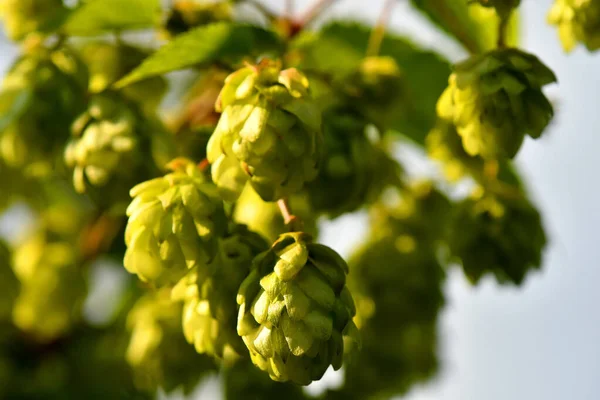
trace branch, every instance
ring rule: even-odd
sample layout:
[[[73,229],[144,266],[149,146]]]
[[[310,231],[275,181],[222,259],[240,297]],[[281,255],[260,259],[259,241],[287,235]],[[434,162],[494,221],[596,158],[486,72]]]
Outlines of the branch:
[[[252,5],[253,6],[266,17],[269,21],[273,21],[277,19],[278,18],[276,14],[267,7],[261,3],[257,0],[246,0],[247,3]]]
[[[325,10],[338,0],[318,0],[299,18],[299,25],[303,27],[307,26],[314,22]]]
[[[378,55],[383,41],[389,20],[393,12],[394,7],[396,4],[397,0],[386,0],[378,20],[370,36],[368,45],[367,50],[367,56],[374,56]]]

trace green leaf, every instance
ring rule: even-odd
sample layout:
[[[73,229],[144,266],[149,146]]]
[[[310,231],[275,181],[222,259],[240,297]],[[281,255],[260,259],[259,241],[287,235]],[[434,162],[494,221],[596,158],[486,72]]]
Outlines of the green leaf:
[[[236,62],[245,57],[252,56],[257,56],[263,53],[282,50],[282,42],[275,32],[266,30],[256,26],[219,22],[199,27],[179,36],[146,59],[141,65],[125,77],[116,83],[115,87],[123,87],[140,80],[172,71],[199,65],[204,65],[218,61]]]
[[[429,131],[435,124],[436,116],[435,106],[438,98],[446,87],[450,71],[450,64],[439,55],[433,52],[421,49],[415,44],[405,38],[388,33],[384,38],[381,46],[380,55],[393,57],[401,68],[409,92],[407,96],[410,100],[408,112],[398,112],[398,110],[381,110],[394,117],[389,128],[403,134],[413,140],[419,145],[423,145],[425,137]],[[314,68],[324,72],[338,73],[355,68],[365,56],[372,28],[357,23],[335,22],[324,27],[303,61],[307,68]]]
[[[468,0],[411,0],[412,5],[426,15],[439,28],[451,35],[471,53],[481,53],[495,48],[497,43],[499,18],[493,8],[487,8],[477,4],[468,4]],[[514,11],[508,28],[506,44],[515,47],[518,43],[518,14]]]
[[[7,90],[0,93],[0,133],[5,129],[17,118],[22,114],[32,98],[32,91],[24,88],[25,89]]]
[[[74,11],[62,27],[63,34],[74,36],[95,36],[110,31],[115,31],[152,28],[160,19],[161,6],[160,5],[160,0],[92,0],[85,3],[79,8]]]

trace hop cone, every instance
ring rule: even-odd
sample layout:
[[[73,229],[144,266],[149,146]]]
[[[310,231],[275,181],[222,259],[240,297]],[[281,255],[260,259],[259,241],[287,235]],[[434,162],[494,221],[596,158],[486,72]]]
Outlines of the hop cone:
[[[0,240],[0,324],[10,320],[14,302],[18,294],[19,287],[19,283],[15,276],[11,267],[11,258],[9,248],[4,242]]]
[[[42,50],[22,57],[13,65],[4,80],[1,93],[0,112],[4,114],[0,132],[0,155],[8,165],[21,168],[27,167],[30,173],[42,173],[50,171],[56,165],[62,150],[68,138],[69,126],[82,109],[87,86],[87,74],[83,65],[67,51],[55,51],[50,53]]]
[[[305,183],[316,177],[320,150],[320,114],[310,99],[308,78],[295,69],[281,70],[279,63],[264,60],[259,65],[246,67],[228,76],[216,106],[223,113],[207,147],[207,157],[212,166],[212,177],[226,200],[235,201],[239,196],[247,179],[264,201],[273,201],[299,191]]]
[[[317,179],[308,185],[309,199],[313,209],[318,212],[325,212],[334,217],[347,212],[351,212],[376,200],[386,186],[398,178],[399,166],[381,148],[370,142],[366,135],[367,123],[347,110],[336,110],[324,115],[323,133],[324,139],[324,152],[323,161]]]
[[[199,265],[180,281],[173,291],[173,298],[184,300],[183,323],[183,328],[186,339],[193,344],[198,352],[225,358],[229,355],[243,355],[246,351],[243,343],[236,332],[237,311],[236,296],[237,290],[244,279],[248,274],[253,258],[259,253],[269,248],[264,239],[257,234],[250,231],[243,225],[235,225],[227,237],[219,239],[219,247],[215,257],[205,265]]]
[[[159,386],[168,392],[182,386],[187,394],[194,389],[202,377],[215,369],[214,363],[207,357],[195,353],[185,341],[181,331],[181,305],[170,300],[169,290],[146,294],[137,301],[127,316],[127,325],[131,333],[129,344],[126,353],[126,359],[133,369],[136,387],[154,392]]]
[[[206,180],[202,173],[192,162],[185,160],[176,160],[169,165],[175,171],[160,178],[144,182],[131,189],[133,200],[126,211],[129,218],[125,234],[127,249],[124,260],[124,266],[129,272],[137,274],[141,280],[160,286],[176,284],[192,267],[203,265],[212,259],[217,252],[218,238],[224,234],[227,227],[223,204],[214,185]]]
[[[437,104],[438,115],[444,119],[455,124],[467,153],[471,155],[480,155],[484,158],[514,157],[527,134],[534,138],[538,138],[553,117],[553,107],[542,92],[542,87],[557,80],[552,72],[534,56],[515,49],[498,49],[482,55],[475,56],[457,65],[449,80],[449,86],[442,95]]]
[[[539,268],[542,260],[542,252],[546,244],[546,238],[539,212],[524,198],[512,198],[488,195],[480,198],[469,198],[459,204],[454,216],[452,226],[454,234],[449,236],[449,243],[452,254],[462,260],[463,270],[472,283],[477,283],[484,274],[492,273],[500,283],[511,282],[518,285],[522,282],[530,269]]]
[[[21,285],[20,291],[13,310],[13,321],[17,327],[31,334],[41,341],[50,341],[67,333],[75,322],[80,319],[81,308],[86,292],[86,285],[83,274],[79,265],[73,244],[62,240],[50,231],[40,230],[15,249],[13,264],[14,271]]]
[[[579,42],[584,44],[589,51],[597,50],[600,46],[600,1],[596,0],[555,0],[554,4],[551,9],[548,15],[548,23],[558,26],[559,37],[565,50],[569,52],[575,48]]]
[[[239,223],[247,225],[250,230],[258,233],[273,243],[282,233],[288,232],[279,208],[276,203],[263,201],[251,186],[247,186],[243,191],[236,203],[233,216],[234,220]],[[305,194],[299,193],[288,198],[289,206],[303,223],[303,230],[307,233],[314,237],[318,236],[318,228],[316,219],[317,215],[313,211]]]
[[[107,204],[114,202],[121,203],[127,198],[127,193],[133,185],[155,174],[166,162],[168,155],[160,153],[165,149],[158,148],[166,142],[166,135],[158,125],[154,126],[145,121],[143,116],[135,106],[116,93],[105,93],[92,96],[87,110],[72,125],[72,138],[66,147],[64,156],[67,166],[73,169],[73,184],[80,194],[90,190],[96,199]]]
[[[9,38],[13,40],[22,40],[28,33],[46,31],[57,27],[64,16],[66,16],[67,9],[63,5],[63,0],[2,0],[0,3],[0,16],[4,23],[4,27]]]
[[[268,372],[272,379],[278,381],[291,381],[304,386],[321,378],[331,364],[337,371],[341,366],[345,347],[358,343],[358,332],[352,320],[355,310],[351,294],[345,285],[348,268],[345,262],[336,252],[325,246],[313,243],[308,235],[301,233],[288,233],[280,236],[270,249],[255,258],[251,271],[240,287],[237,299],[240,306],[237,330],[249,350],[252,361],[261,369]]]

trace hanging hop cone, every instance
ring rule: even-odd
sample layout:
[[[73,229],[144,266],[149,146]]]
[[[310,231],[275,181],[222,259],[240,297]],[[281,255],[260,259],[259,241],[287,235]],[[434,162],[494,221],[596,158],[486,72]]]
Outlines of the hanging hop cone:
[[[470,3],[474,3],[482,5],[484,7],[491,7],[495,9],[497,13],[500,17],[504,18],[509,16],[513,9],[517,8],[520,4],[521,0],[470,0]]]
[[[246,349],[236,331],[237,312],[236,295],[238,288],[248,274],[253,258],[258,254],[268,248],[266,241],[259,235],[248,230],[244,225],[233,225],[227,237],[219,239],[218,250],[215,257],[207,264],[197,266],[176,285],[172,293],[173,298],[184,301],[183,317],[182,322],[184,334],[188,342],[194,345],[198,353],[204,353],[225,359],[246,353]]]
[[[565,51],[570,52],[580,43],[584,44],[589,51],[594,51],[600,48],[600,1],[596,0],[555,0],[555,1],[548,15],[548,22],[558,27],[559,37]]]
[[[308,78],[295,69],[282,70],[279,62],[263,60],[260,64],[243,68],[228,76],[217,102],[217,110],[222,112],[221,118],[207,146],[207,157],[212,166],[213,181],[220,189],[225,200],[234,201],[238,198],[247,179],[265,201],[274,201],[299,191],[307,181],[313,180],[317,176],[320,153],[321,127],[320,113],[310,99]]]
[[[336,371],[341,367],[345,347],[353,347],[359,340],[357,329],[352,320],[355,310],[353,299],[345,284],[348,267],[344,260],[333,250],[323,245],[312,243],[310,237],[303,233],[288,233],[280,236],[270,249],[255,258],[251,271],[240,287],[236,301],[240,305],[237,330],[249,350],[252,361],[261,369],[268,372],[272,379],[278,381],[291,381],[304,386],[321,378],[331,364]]]
[[[40,50],[23,56],[11,67],[4,80],[1,93],[0,112],[4,116],[0,128],[0,155],[9,166],[28,169],[26,172],[39,174],[52,171],[60,159],[61,152],[68,138],[70,124],[83,109],[87,83],[87,72],[84,65],[72,54],[65,50],[50,52]]]
[[[87,290],[85,280],[72,242],[65,241],[50,231],[41,230],[33,235],[15,249],[13,260],[14,271],[20,283],[20,291],[13,310],[13,322],[20,329],[32,335],[38,340],[44,342],[53,340],[67,333],[70,329],[81,317],[81,310]]]
[[[184,392],[189,393],[196,387],[201,378],[215,370],[214,362],[210,358],[198,354],[193,351],[183,337],[181,329],[181,304],[171,301],[169,288],[146,294],[135,303],[127,316],[127,326],[131,334],[125,356],[134,373],[135,385],[140,389],[155,392],[159,387],[168,392],[172,391],[183,386]]]
[[[448,236],[451,253],[462,261],[463,270],[470,281],[475,284],[487,273],[493,274],[500,283],[511,283],[520,285],[529,271],[541,267],[542,253],[547,241],[540,215],[531,203],[525,197],[515,198],[488,195],[482,196],[477,191],[472,198],[468,198],[458,205],[452,223],[452,234]]]
[[[332,218],[347,212],[352,212],[375,201],[387,186],[397,180],[400,174],[400,166],[386,154],[384,150],[368,139],[366,133],[367,125],[366,121],[346,110],[339,109],[324,114],[323,132],[324,142],[323,160],[317,179],[307,185],[310,203],[315,211],[328,213]]]
[[[58,27],[63,18],[67,15],[67,10],[63,5],[63,0],[2,0],[0,3],[0,17],[3,21],[5,30],[8,37],[13,40],[20,40],[30,33],[48,31]]]
[[[133,200],[126,211],[129,218],[125,234],[127,249],[124,260],[124,266],[129,272],[137,274],[141,280],[159,286],[171,285],[176,283],[193,267],[205,264],[214,258],[218,248],[218,238],[224,235],[227,228],[227,222],[222,201],[215,186],[206,180],[201,171],[191,161],[180,159],[172,162],[169,167],[174,171],[163,177],[144,182],[131,189]]]
[[[490,159],[515,156],[524,140],[525,134],[538,139],[554,115],[552,106],[542,91],[542,87],[556,81],[554,73],[534,56],[515,49],[498,49],[482,55],[478,55],[456,65],[454,73],[449,77],[449,85],[440,98],[437,105],[437,112],[440,117],[455,124],[467,153]]]
[[[274,202],[264,202],[251,186],[247,186],[242,193],[236,202],[233,218],[238,223],[247,225],[249,229],[261,235],[272,243],[282,234],[289,230],[285,223],[278,205]],[[308,197],[305,193],[301,192],[288,197],[288,202],[294,213],[303,224],[303,231],[314,237],[318,237],[318,231],[317,220],[318,214],[314,212],[309,203]]]
[[[168,142],[167,135],[159,125],[148,122],[136,106],[117,93],[104,93],[93,96],[90,101],[87,111],[77,118],[72,127],[72,138],[65,150],[64,156],[66,165],[73,169],[73,185],[79,193],[90,192],[98,200],[109,204],[106,191],[110,191],[109,199],[119,202],[125,201],[129,189],[135,184],[156,174],[164,165],[169,156],[163,153],[162,145]]]

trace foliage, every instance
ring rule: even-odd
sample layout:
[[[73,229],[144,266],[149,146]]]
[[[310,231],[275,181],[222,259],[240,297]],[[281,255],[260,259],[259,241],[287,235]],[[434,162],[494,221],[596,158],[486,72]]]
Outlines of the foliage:
[[[541,217],[511,161],[527,137],[540,138],[551,122],[554,109],[542,90],[557,79],[538,57],[518,49],[518,0],[411,0],[411,5],[470,54],[454,66],[443,56],[418,44],[418,37],[405,37],[386,30],[387,8],[375,28],[353,21],[328,21],[315,29],[312,18],[275,14],[255,0],[174,0],[167,6],[156,0],[1,0],[0,15],[6,33],[22,52],[5,75],[0,94],[0,213],[22,204],[32,212],[32,227],[0,244],[0,397],[26,399],[147,399],[159,390],[191,392],[206,375],[219,373],[226,399],[310,398],[301,387],[321,378],[328,368],[343,369],[344,384],[321,395],[329,399],[387,399],[404,393],[438,372],[438,325],[447,271],[458,266],[474,286],[487,277],[501,284],[521,285],[541,264],[547,239]],[[557,0],[548,17],[568,51],[581,42],[591,51],[600,47],[600,1]],[[319,222],[366,210],[371,218],[365,240],[347,259],[319,242]],[[91,279],[103,268],[118,274],[122,289],[105,321],[93,321],[85,305],[96,291],[105,292],[108,286]],[[406,172],[410,167],[391,150],[407,145],[407,138],[444,171],[433,180],[421,181]],[[263,18],[239,20],[238,7],[255,7]],[[468,182],[470,192],[463,197],[451,189]],[[333,1],[318,1],[315,12]]]

